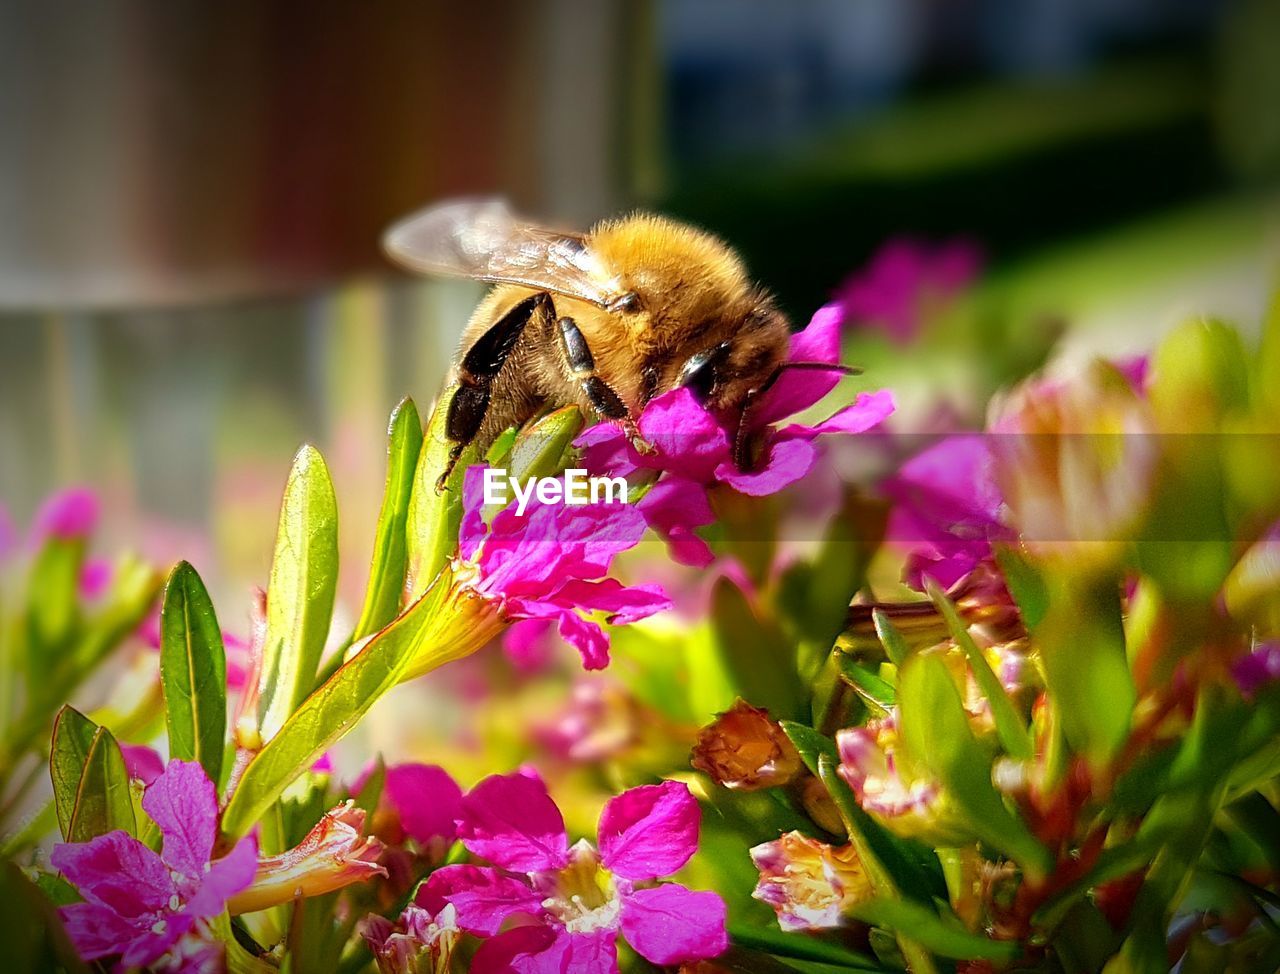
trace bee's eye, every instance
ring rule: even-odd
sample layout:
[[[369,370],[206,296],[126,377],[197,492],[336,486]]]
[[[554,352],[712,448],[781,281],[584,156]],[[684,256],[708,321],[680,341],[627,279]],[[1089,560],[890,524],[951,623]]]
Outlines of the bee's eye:
[[[681,371],[678,384],[691,390],[700,402],[705,402],[711,395],[719,379],[719,367],[727,355],[729,348],[728,343],[722,343],[714,347],[697,353],[687,360]]]

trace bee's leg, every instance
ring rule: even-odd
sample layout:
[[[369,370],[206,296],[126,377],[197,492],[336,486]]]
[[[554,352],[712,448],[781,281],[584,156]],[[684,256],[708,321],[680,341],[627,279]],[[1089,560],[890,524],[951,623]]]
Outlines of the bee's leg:
[[[644,443],[634,420],[626,406],[614,389],[596,374],[594,357],[584,336],[572,318],[560,317],[556,322],[556,334],[566,367],[571,377],[578,381],[583,392],[595,411],[603,418],[619,422],[630,439],[634,442]]]
[[[446,420],[446,436],[453,444],[445,470],[437,482],[437,491],[442,490],[463,450],[477,436],[489,408],[492,385],[527,325],[537,313],[544,313],[548,321],[554,319],[554,307],[549,293],[540,292],[518,303],[489,328],[465,353],[458,368],[459,387],[450,404]]]

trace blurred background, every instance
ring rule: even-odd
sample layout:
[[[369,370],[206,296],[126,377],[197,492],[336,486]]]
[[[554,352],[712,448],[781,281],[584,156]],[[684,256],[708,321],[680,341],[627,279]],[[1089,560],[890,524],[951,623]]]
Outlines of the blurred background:
[[[430,403],[478,290],[467,284],[413,281],[394,272],[378,253],[378,235],[391,220],[435,199],[462,193],[500,193],[531,214],[578,225],[640,205],[708,226],[738,246],[800,324],[891,242],[964,248],[967,320],[992,323],[968,354],[1011,348],[1010,356],[1137,352],[1183,314],[1202,311],[1256,325],[1280,255],[1280,4],[1271,0],[500,0],[484,3],[120,2],[105,4],[0,4],[0,498],[21,525],[53,487],[84,482],[106,498],[105,550],[127,542],[158,561],[190,557],[223,605],[241,606],[247,584],[265,584],[280,492],[295,447],[309,439],[328,457],[338,489],[348,605],[358,604],[382,484],[385,416],[402,394]],[[850,354],[878,367],[874,384],[948,381],[946,371],[920,369],[914,350],[869,333]]]

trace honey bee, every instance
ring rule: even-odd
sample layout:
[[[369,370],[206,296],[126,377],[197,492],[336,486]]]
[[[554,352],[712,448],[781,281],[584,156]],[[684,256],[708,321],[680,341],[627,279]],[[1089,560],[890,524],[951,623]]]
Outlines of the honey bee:
[[[387,231],[383,247],[394,261],[415,272],[470,278],[495,285],[478,306],[465,329],[453,377],[459,385],[446,417],[446,434],[453,443],[450,470],[467,443],[484,452],[506,428],[523,423],[543,408],[576,404],[588,415],[619,422],[638,448],[645,449],[635,424],[648,401],[676,387],[688,387],[709,410],[742,428],[753,398],[774,381],[787,359],[790,329],[770,294],[751,281],[739,256],[722,241],[698,229],[655,215],[639,213],[599,223],[586,233],[558,232],[519,219],[499,200],[465,200],[442,203],[406,218]],[[735,442],[735,455],[746,464],[746,443]]]

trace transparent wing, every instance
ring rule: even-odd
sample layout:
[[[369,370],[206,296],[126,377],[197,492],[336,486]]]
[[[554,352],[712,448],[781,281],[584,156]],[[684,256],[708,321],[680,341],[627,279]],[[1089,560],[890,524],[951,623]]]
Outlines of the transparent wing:
[[[398,264],[417,273],[462,277],[497,283],[509,283],[548,291],[606,306],[625,297],[619,283],[585,243],[581,235],[554,231],[522,221],[499,199],[448,201],[417,212],[392,226],[383,237],[383,249]]]

